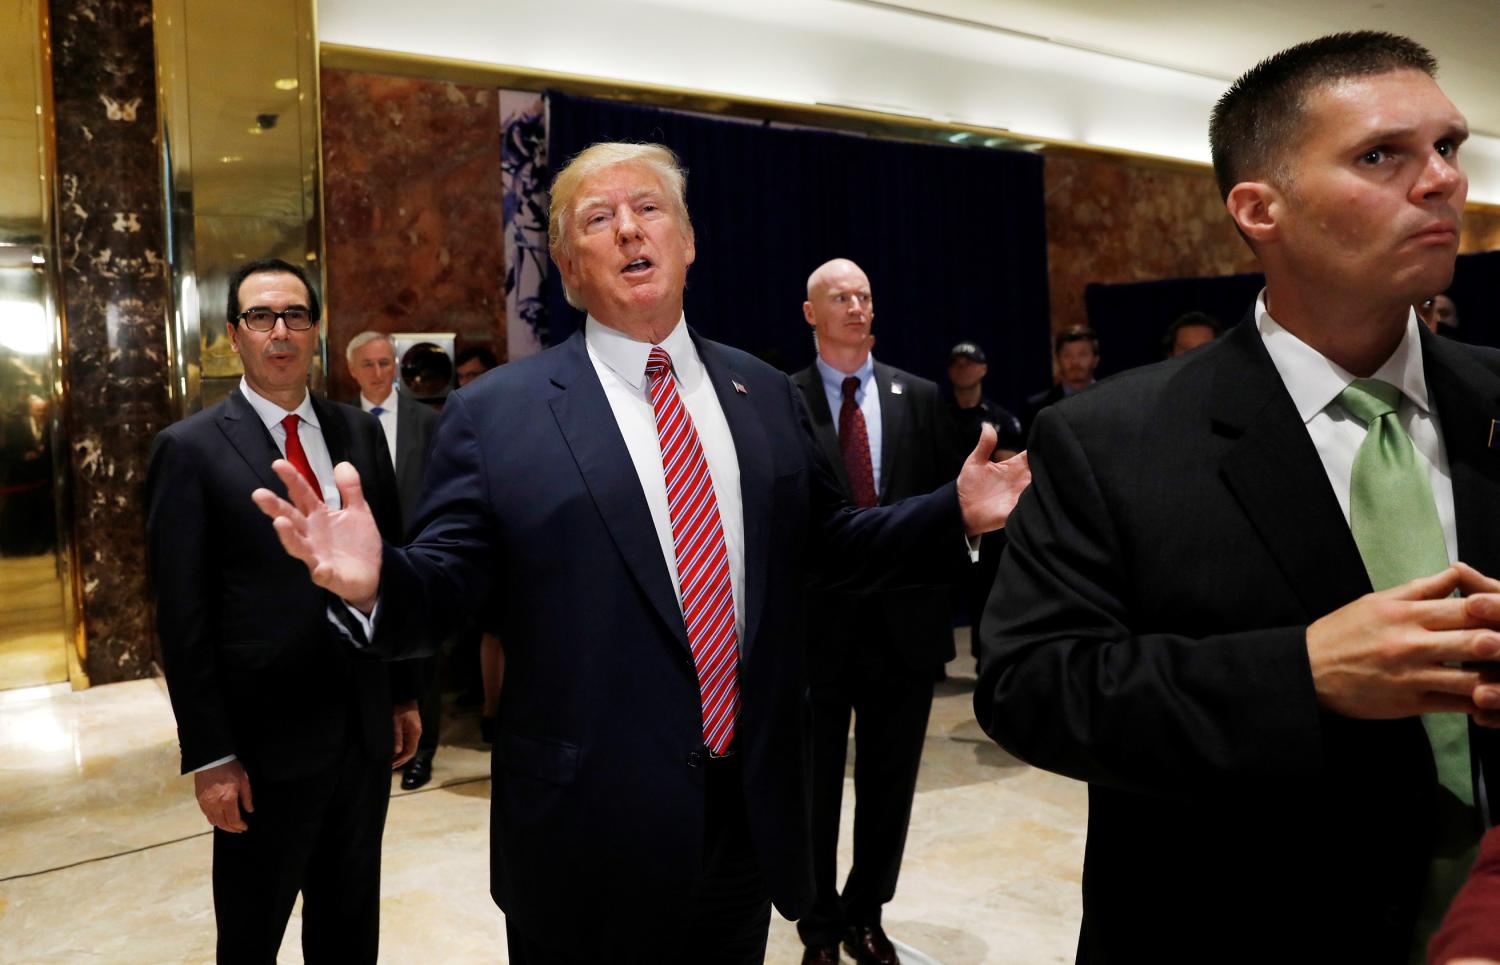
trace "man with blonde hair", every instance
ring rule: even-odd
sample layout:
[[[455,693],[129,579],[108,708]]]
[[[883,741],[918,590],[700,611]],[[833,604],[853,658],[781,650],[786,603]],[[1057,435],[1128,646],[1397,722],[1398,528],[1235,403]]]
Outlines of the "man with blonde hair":
[[[256,495],[291,554],[307,563],[316,582],[349,603],[347,628],[360,647],[399,656],[421,632],[439,633],[482,601],[498,611],[508,661],[494,754],[491,893],[505,912],[511,962],[758,962],[763,960],[771,902],[792,918],[805,909],[809,879],[805,777],[803,630],[805,582],[820,573],[846,581],[921,581],[965,565],[964,536],[1001,526],[1029,476],[1023,459],[989,464],[990,432],[953,484],[895,506],[859,511],[845,505],[788,377],[745,353],[700,337],[683,322],[683,289],[696,249],[683,198],[683,175],[671,152],[661,146],[605,144],[586,149],[559,174],[552,193],[552,252],[571,299],[590,314],[583,328],[560,346],[497,369],[449,398],[438,432],[422,515],[427,525],[407,549],[383,548],[361,509],[356,474],[340,470],[349,509],[334,514],[291,482],[295,507],[265,491]]]

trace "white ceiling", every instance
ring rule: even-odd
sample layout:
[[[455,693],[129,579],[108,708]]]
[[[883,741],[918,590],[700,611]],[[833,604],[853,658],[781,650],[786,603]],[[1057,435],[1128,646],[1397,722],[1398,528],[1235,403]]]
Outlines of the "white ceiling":
[[[1472,200],[1500,204],[1500,70],[1491,65],[1500,53],[1500,0],[1386,0],[1198,0],[614,0],[317,0],[319,39],[325,42],[799,103],[845,105],[1011,131],[1019,136],[1075,142],[1201,162],[1208,160],[1207,121],[1213,104],[1231,80],[1260,59],[1294,43],[1337,30],[1382,28],[1414,37],[1431,48],[1443,64],[1439,80],[1477,133],[1464,150]]]
[[[1500,137],[1500,72],[1495,65],[1500,52],[1500,3],[1495,0],[1374,0],[1199,0],[1185,3],[1172,0],[887,0],[837,0],[843,2],[904,9],[1032,35],[1040,39],[1229,81],[1269,54],[1308,39],[1333,32],[1362,29],[1383,30],[1414,38],[1439,58],[1441,87],[1468,117],[1472,130]]]

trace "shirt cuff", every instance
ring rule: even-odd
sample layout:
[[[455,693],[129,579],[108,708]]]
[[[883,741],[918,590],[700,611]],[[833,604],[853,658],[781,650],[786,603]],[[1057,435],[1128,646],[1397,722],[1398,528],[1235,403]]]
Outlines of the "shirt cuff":
[[[191,773],[198,773],[221,765],[236,760],[238,755],[231,754],[211,762],[194,769]]]
[[[346,602],[341,600],[345,609],[362,632],[364,640],[357,639],[334,608],[334,604],[330,604],[326,612],[327,618],[350,644],[359,649],[364,649],[373,638],[376,619],[379,611],[379,600],[377,600],[368,616]]]
[[[977,563],[979,559],[982,534],[974,536],[965,536],[967,552],[971,563]]]

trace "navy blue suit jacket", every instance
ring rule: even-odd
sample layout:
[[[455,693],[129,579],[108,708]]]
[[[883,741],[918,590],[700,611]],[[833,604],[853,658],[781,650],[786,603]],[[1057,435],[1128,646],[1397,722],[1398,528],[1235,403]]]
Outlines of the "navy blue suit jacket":
[[[496,745],[492,810],[492,894],[512,919],[532,929],[587,929],[604,948],[682,908],[703,855],[705,788],[698,685],[681,614],[643,491],[580,332],[559,347],[495,370],[449,398],[437,433],[414,543],[405,549],[386,546],[374,650],[389,655],[439,637],[449,624],[480,605],[498,612],[507,661]],[[693,336],[732,433],[741,473],[745,545],[738,742],[751,836],[771,897],[787,917],[799,916],[808,895],[804,640],[805,592],[809,577],[894,584],[947,579],[964,561],[961,516],[953,484],[889,508],[861,511],[847,507],[789,378],[751,355]]]

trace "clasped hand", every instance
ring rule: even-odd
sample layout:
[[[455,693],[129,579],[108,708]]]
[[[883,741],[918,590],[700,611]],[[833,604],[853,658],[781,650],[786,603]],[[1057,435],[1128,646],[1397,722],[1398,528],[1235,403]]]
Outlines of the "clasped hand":
[[[1354,718],[1387,719],[1439,712],[1466,713],[1482,726],[1500,727],[1500,665],[1494,671],[1477,665],[1500,661],[1500,583],[1459,562],[1437,574],[1361,597],[1308,626],[1307,644],[1314,685],[1320,705],[1329,711]]]

